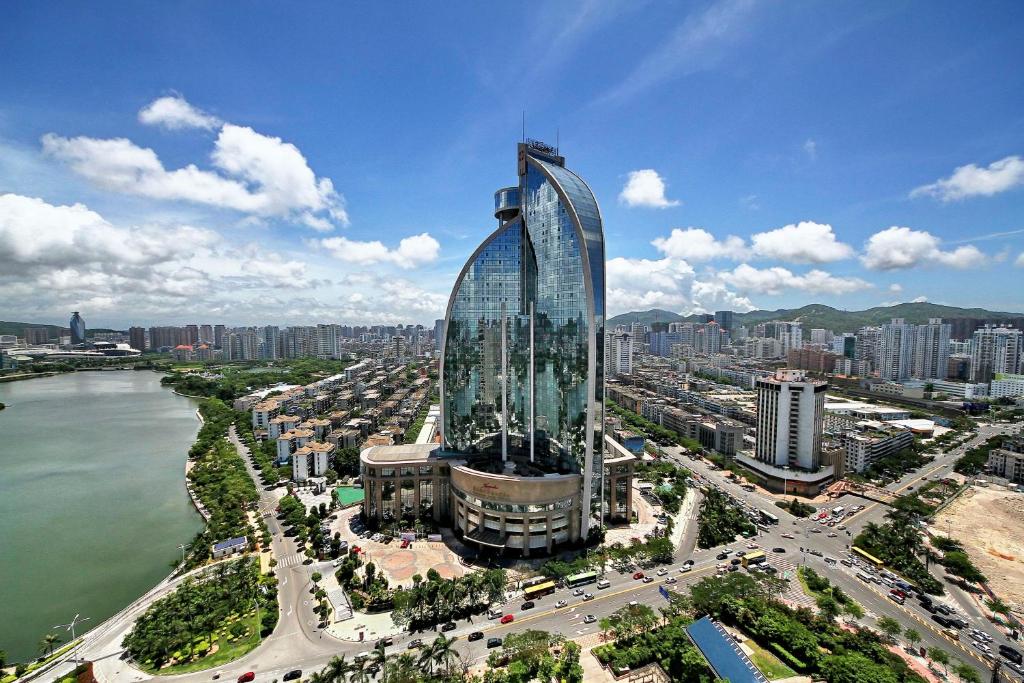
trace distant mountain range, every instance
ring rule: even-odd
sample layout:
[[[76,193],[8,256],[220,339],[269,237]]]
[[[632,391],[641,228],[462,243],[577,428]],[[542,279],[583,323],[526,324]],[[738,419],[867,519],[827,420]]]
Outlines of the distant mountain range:
[[[892,306],[882,306],[859,311],[845,311],[821,304],[811,304],[797,309],[759,310],[734,314],[734,324],[750,327],[759,323],[773,320],[801,322],[806,329],[821,328],[837,332],[854,332],[861,327],[889,322],[893,318],[902,318],[912,324],[926,323],[929,318],[960,319],[969,319],[995,323],[1004,322],[1024,325],[1024,313],[997,312],[979,308],[964,308],[927,303],[902,303]],[[695,315],[685,316],[661,309],[653,309],[646,311],[624,313],[608,319],[607,325],[611,327],[639,322],[643,324],[698,321],[699,317]]]
[[[5,335],[14,335],[18,337],[25,337],[25,328],[29,327],[36,328],[47,328],[49,335],[53,338],[58,337],[62,329],[69,329],[64,326],[10,321],[0,321],[0,334]],[[102,333],[115,331],[107,328],[88,328],[86,336],[91,337],[94,332],[98,332]]]

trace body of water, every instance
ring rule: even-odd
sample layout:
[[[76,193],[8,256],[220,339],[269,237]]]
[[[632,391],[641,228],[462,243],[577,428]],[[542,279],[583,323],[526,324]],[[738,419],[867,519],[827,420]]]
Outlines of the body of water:
[[[177,545],[189,541],[202,526],[202,520],[191,505],[184,484],[184,462],[200,425],[195,415],[197,403],[160,386],[160,374],[148,371],[104,371],[75,373],[0,384],[0,401],[8,407],[0,412],[0,648],[7,651],[9,661],[22,661],[37,656],[40,638],[80,612],[90,628],[120,610],[165,577],[180,554]],[[71,634],[59,631],[67,643]]]

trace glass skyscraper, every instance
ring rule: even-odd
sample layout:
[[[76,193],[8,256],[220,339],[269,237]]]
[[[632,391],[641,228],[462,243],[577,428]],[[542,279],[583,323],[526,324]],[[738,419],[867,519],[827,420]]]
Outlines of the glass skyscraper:
[[[605,258],[601,215],[593,194],[583,180],[567,168],[557,150],[537,141],[518,144],[518,184],[495,193],[495,215],[500,225],[471,256],[456,281],[446,313],[441,362],[442,449],[462,459],[471,471],[504,476],[499,479],[520,491],[536,487],[554,477],[578,482],[578,496],[573,496],[572,508],[579,508],[578,531],[585,538],[593,519],[600,519],[603,483]],[[502,500],[501,483],[493,485],[495,500]]]
[[[78,311],[74,311],[70,320],[69,325],[71,336],[71,343],[76,345],[85,343],[86,337],[86,329],[85,324]]]

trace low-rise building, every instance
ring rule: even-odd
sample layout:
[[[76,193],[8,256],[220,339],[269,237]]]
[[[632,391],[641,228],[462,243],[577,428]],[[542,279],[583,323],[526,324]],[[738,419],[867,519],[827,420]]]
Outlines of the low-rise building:
[[[862,472],[880,459],[893,455],[913,445],[914,441],[913,433],[908,429],[886,427],[878,423],[863,423],[863,430],[847,432],[841,436],[844,452],[844,467],[846,472]]]
[[[294,429],[280,435],[277,440],[277,465],[283,465],[288,464],[291,459],[291,455],[301,448],[309,443],[313,438],[313,432],[310,430]]]
[[[212,555],[213,559],[219,559],[231,555],[244,553],[248,546],[247,537],[243,536],[229,539],[217,543],[212,546]]]
[[[293,481],[302,482],[315,477],[322,477],[329,467],[336,450],[335,444],[312,441],[294,451],[291,458]]]
[[[992,474],[1005,478],[1014,483],[1024,483],[1024,432],[1004,441],[1000,448],[990,451],[987,466],[988,471]]]

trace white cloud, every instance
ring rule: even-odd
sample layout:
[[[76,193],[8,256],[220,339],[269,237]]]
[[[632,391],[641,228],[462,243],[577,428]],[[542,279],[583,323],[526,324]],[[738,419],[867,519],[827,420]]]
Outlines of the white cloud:
[[[945,251],[940,248],[941,243],[940,239],[926,231],[913,230],[907,227],[892,226],[873,235],[869,238],[861,260],[864,266],[873,270],[892,270],[905,269],[919,266],[936,265],[959,269],[977,267],[983,264],[987,257],[973,245],[960,246],[952,250]]]
[[[402,268],[408,269],[436,261],[439,255],[440,243],[426,232],[421,234],[403,238],[396,249],[390,249],[379,241],[358,241],[339,236],[320,240],[319,244],[330,252],[332,256],[343,261],[364,265],[379,263],[392,263]]]
[[[744,263],[739,265],[733,271],[720,271],[717,276],[726,284],[741,292],[777,295],[788,289],[794,289],[816,294],[825,294],[840,295],[869,288],[871,284],[859,278],[851,277],[838,277],[816,268],[800,276],[785,268],[777,267],[758,269]]]
[[[831,225],[817,223],[810,221],[802,221],[797,224],[790,224],[774,230],[755,234],[751,238],[753,255],[763,258],[780,260],[793,263],[808,264],[826,263],[850,258],[854,253],[853,248],[837,240]]]
[[[619,201],[631,207],[666,208],[677,206],[681,203],[677,200],[670,200],[665,197],[666,186],[664,181],[654,169],[643,169],[630,172],[627,182],[619,196]]]
[[[889,286],[889,291],[893,293],[901,293],[903,290],[903,286],[898,283],[894,283]]]
[[[148,125],[157,125],[172,130],[195,128],[211,130],[220,126],[222,122],[216,117],[196,108],[179,95],[160,97],[150,103],[139,111],[138,118],[141,123]]]
[[[1024,252],[1022,252],[1017,258],[1015,261],[1015,266],[1024,268]]]
[[[320,231],[329,231],[334,227],[332,221],[345,226],[348,222],[343,197],[336,192],[329,178],[317,178],[298,148],[276,137],[261,134],[247,127],[224,123],[210,155],[215,170],[203,170],[192,164],[173,170],[166,169],[153,149],[139,147],[126,138],[99,139],[82,136],[68,139],[49,132],[41,138],[44,153],[68,164],[73,171],[97,186],[111,191],[163,200],[185,201],[242,212],[257,217],[269,217],[293,220]],[[191,108],[183,99],[176,105],[163,105],[150,112],[159,100],[143,110],[148,120],[168,125],[173,121],[182,128]],[[206,116],[195,109],[196,115]]]
[[[606,261],[607,281],[607,307],[609,315],[636,310],[659,308],[686,313],[713,310],[717,307],[746,312],[755,308],[749,299],[735,294],[718,281],[697,281],[693,268],[684,260],[672,258],[654,260],[617,257]]]
[[[924,303],[928,302],[928,297],[923,295],[921,296],[915,297],[912,301],[912,303]]]
[[[817,150],[817,145],[815,140],[811,139],[807,139],[803,145],[804,151],[810,160],[812,161],[816,160]]]
[[[931,196],[947,202],[978,196],[991,196],[1024,184],[1024,160],[1019,156],[1013,155],[994,162],[986,167],[980,167],[974,164],[969,164],[956,168],[949,178],[940,179],[933,183],[916,188],[910,193],[910,197]]]
[[[719,258],[728,258],[738,260],[745,258],[748,253],[744,242],[740,237],[728,236],[722,241],[717,240],[711,233],[701,228],[689,227],[685,229],[674,228],[668,237],[658,237],[650,243],[667,257],[692,261],[704,261]]]

